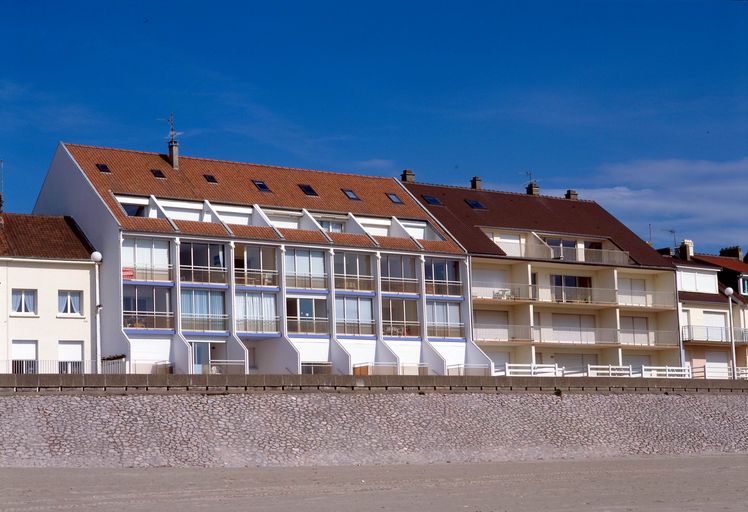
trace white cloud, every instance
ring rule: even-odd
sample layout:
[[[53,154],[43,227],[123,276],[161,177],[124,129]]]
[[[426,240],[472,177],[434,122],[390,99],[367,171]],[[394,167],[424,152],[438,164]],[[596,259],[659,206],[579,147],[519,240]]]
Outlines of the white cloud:
[[[368,160],[357,161],[352,164],[354,168],[381,173],[390,172],[395,169],[395,164],[394,160],[379,158],[366,159]]]

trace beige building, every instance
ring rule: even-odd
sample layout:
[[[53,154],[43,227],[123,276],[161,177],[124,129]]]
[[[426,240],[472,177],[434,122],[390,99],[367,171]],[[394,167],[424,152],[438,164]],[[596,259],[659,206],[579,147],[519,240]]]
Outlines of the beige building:
[[[0,344],[0,373],[96,373],[95,354],[96,327],[95,294],[95,264],[91,258],[93,250],[72,220],[64,217],[12,214],[0,214],[0,307],[1,329],[3,340]]]

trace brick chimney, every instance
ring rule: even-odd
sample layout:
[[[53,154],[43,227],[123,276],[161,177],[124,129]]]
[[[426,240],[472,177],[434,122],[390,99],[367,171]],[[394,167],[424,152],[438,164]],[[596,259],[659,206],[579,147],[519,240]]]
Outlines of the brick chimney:
[[[473,176],[470,182],[472,190],[473,189],[481,189],[481,185],[482,179],[478,176]]]
[[[689,261],[694,254],[694,244],[692,240],[684,239],[681,244],[678,248],[678,255],[680,259],[685,261]]]
[[[578,194],[576,190],[572,189],[568,189],[565,194],[565,198],[568,199],[573,200],[577,200],[578,198]]]
[[[738,246],[729,247],[720,249],[719,255],[721,256],[735,258],[739,260],[743,259],[742,247]]]
[[[415,174],[412,170],[408,169],[406,169],[402,171],[401,177],[401,181],[405,183],[414,183],[415,181]]]
[[[169,140],[169,161],[174,170],[177,171],[179,170],[179,144],[177,140]]]
[[[529,183],[528,184],[526,188],[526,192],[528,195],[532,195],[536,196],[540,194],[540,189],[537,182],[534,180]]]

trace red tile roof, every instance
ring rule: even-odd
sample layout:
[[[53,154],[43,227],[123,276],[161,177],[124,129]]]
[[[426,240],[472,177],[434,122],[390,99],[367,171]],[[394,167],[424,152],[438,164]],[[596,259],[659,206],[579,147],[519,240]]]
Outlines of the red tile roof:
[[[411,238],[403,238],[384,236],[374,236],[375,239],[381,248],[386,249],[394,249],[414,251],[419,250],[419,248]]]
[[[369,248],[373,248],[377,247],[369,236],[364,234],[344,233],[338,233],[330,232],[328,234],[335,244],[354,247]]]
[[[72,218],[68,217],[4,213],[0,215],[2,222],[0,229],[0,256],[8,257],[68,260],[85,260],[90,261],[90,255],[94,250]]]
[[[692,258],[697,261],[724,268],[734,271],[738,273],[748,274],[748,264],[739,259],[732,257],[710,255],[696,254]]]
[[[280,239],[272,227],[262,226],[251,226],[235,225],[231,224],[230,228],[236,237],[241,238],[262,239],[279,241]]]
[[[174,223],[182,234],[188,235],[209,236],[226,237],[230,235],[222,224],[216,223],[182,220],[175,220]]]
[[[278,230],[284,238],[285,240],[309,243],[324,244],[329,244],[329,242],[320,231],[316,231],[296,229],[280,228]]]
[[[670,267],[663,257],[598,204],[592,201],[503,192],[488,190],[416,183],[403,183],[408,189],[457,239],[470,253],[491,256],[505,256],[504,252],[484,234],[480,227],[488,227],[607,238],[623,250],[627,251],[635,262],[643,266]],[[467,205],[465,199],[479,200],[486,208],[474,209]],[[439,199],[443,205],[430,205],[423,199],[423,195],[429,195]]]

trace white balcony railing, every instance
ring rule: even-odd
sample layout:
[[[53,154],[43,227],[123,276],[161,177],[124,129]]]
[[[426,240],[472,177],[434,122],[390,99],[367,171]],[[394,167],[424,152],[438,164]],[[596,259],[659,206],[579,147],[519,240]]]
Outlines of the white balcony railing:
[[[287,319],[288,332],[298,334],[329,334],[329,320],[325,317],[306,317],[288,316]]]
[[[578,246],[572,247],[550,246],[542,242],[538,238],[532,237],[526,242],[515,242],[504,240],[497,244],[507,255],[516,257],[591,263],[595,263],[619,266],[631,266],[632,262],[628,252],[615,249],[600,249],[586,248]]]
[[[532,341],[532,327],[527,325],[499,325],[497,326],[478,326],[474,327],[474,340],[485,343],[490,342]]]
[[[227,284],[227,271],[226,267],[189,266],[184,265],[180,267],[180,280],[183,282],[213,284]]]
[[[17,359],[15,360],[0,360],[0,373],[17,374],[84,374],[97,373],[96,361],[92,360],[79,361],[39,360],[29,360]]]
[[[514,284],[500,284],[488,282],[479,282],[473,282],[472,289],[472,297],[480,299],[491,299],[501,301],[520,301],[533,300],[537,298],[537,287],[532,285]]]
[[[692,378],[692,374],[691,367],[687,365],[688,366],[642,366],[642,377],[649,378]]]
[[[533,341],[544,343],[575,344],[614,344],[618,343],[618,330],[609,328],[572,328],[550,327],[535,326],[533,329]]]
[[[126,266],[122,267],[122,280],[149,281],[168,282],[173,280],[173,266],[170,264],[163,266],[145,266],[141,265],[133,266]]]
[[[384,336],[403,337],[417,337],[421,335],[420,323],[417,321],[406,321],[384,320],[382,321],[383,327],[383,332]]]
[[[163,312],[123,311],[123,327],[134,329],[174,329],[174,312]]]
[[[610,365],[587,365],[587,376],[592,377],[632,377],[636,375],[634,369],[631,365],[626,366]]]
[[[464,323],[428,323],[427,328],[428,336],[434,338],[465,338]]]
[[[363,376],[370,375],[398,375],[398,371],[399,367],[397,363],[393,362],[369,362],[365,363],[353,364],[353,375]]]
[[[700,326],[694,325],[686,325],[682,327],[682,336],[684,341],[724,342],[729,342],[729,330],[725,327]]]
[[[652,308],[675,308],[675,298],[674,293],[670,292],[646,291],[618,291],[618,304],[622,306]]]
[[[447,375],[452,376],[491,376],[491,367],[487,364],[457,364],[447,366]]]
[[[374,280],[372,276],[361,275],[357,275],[335,274],[334,278],[335,280],[335,288],[338,290],[365,291],[374,291]]]
[[[207,364],[193,364],[193,373],[196,374],[207,375],[238,374],[245,374],[245,364],[243,360],[212,360]]]
[[[189,331],[228,331],[228,315],[224,314],[183,314],[181,316],[182,330]]]
[[[236,319],[236,329],[238,332],[253,333],[275,333],[280,331],[280,317],[277,316],[273,318],[250,318],[240,317]]]
[[[286,274],[286,285],[289,288],[304,289],[325,289],[328,287],[327,278],[327,274],[311,274],[294,273],[290,274]]]
[[[678,346],[679,342],[677,334],[677,331],[647,330],[639,330],[621,329],[619,332],[618,340],[622,345],[645,346],[671,346],[673,347]]]
[[[375,325],[374,321],[336,321],[336,333],[339,335],[375,335]]]
[[[235,269],[235,283],[239,286],[257,286],[278,287],[278,274],[277,270],[242,269]]]
[[[381,284],[382,292],[389,293],[419,293],[419,284],[418,279],[413,278],[385,277],[381,277]]]
[[[541,376],[562,377],[564,369],[556,364],[519,364],[505,363],[503,370],[503,375],[510,376]],[[494,372],[496,374],[500,374],[500,370],[495,367]]]
[[[426,290],[426,294],[431,295],[463,296],[463,285],[461,281],[439,280],[426,280],[425,284]]]

